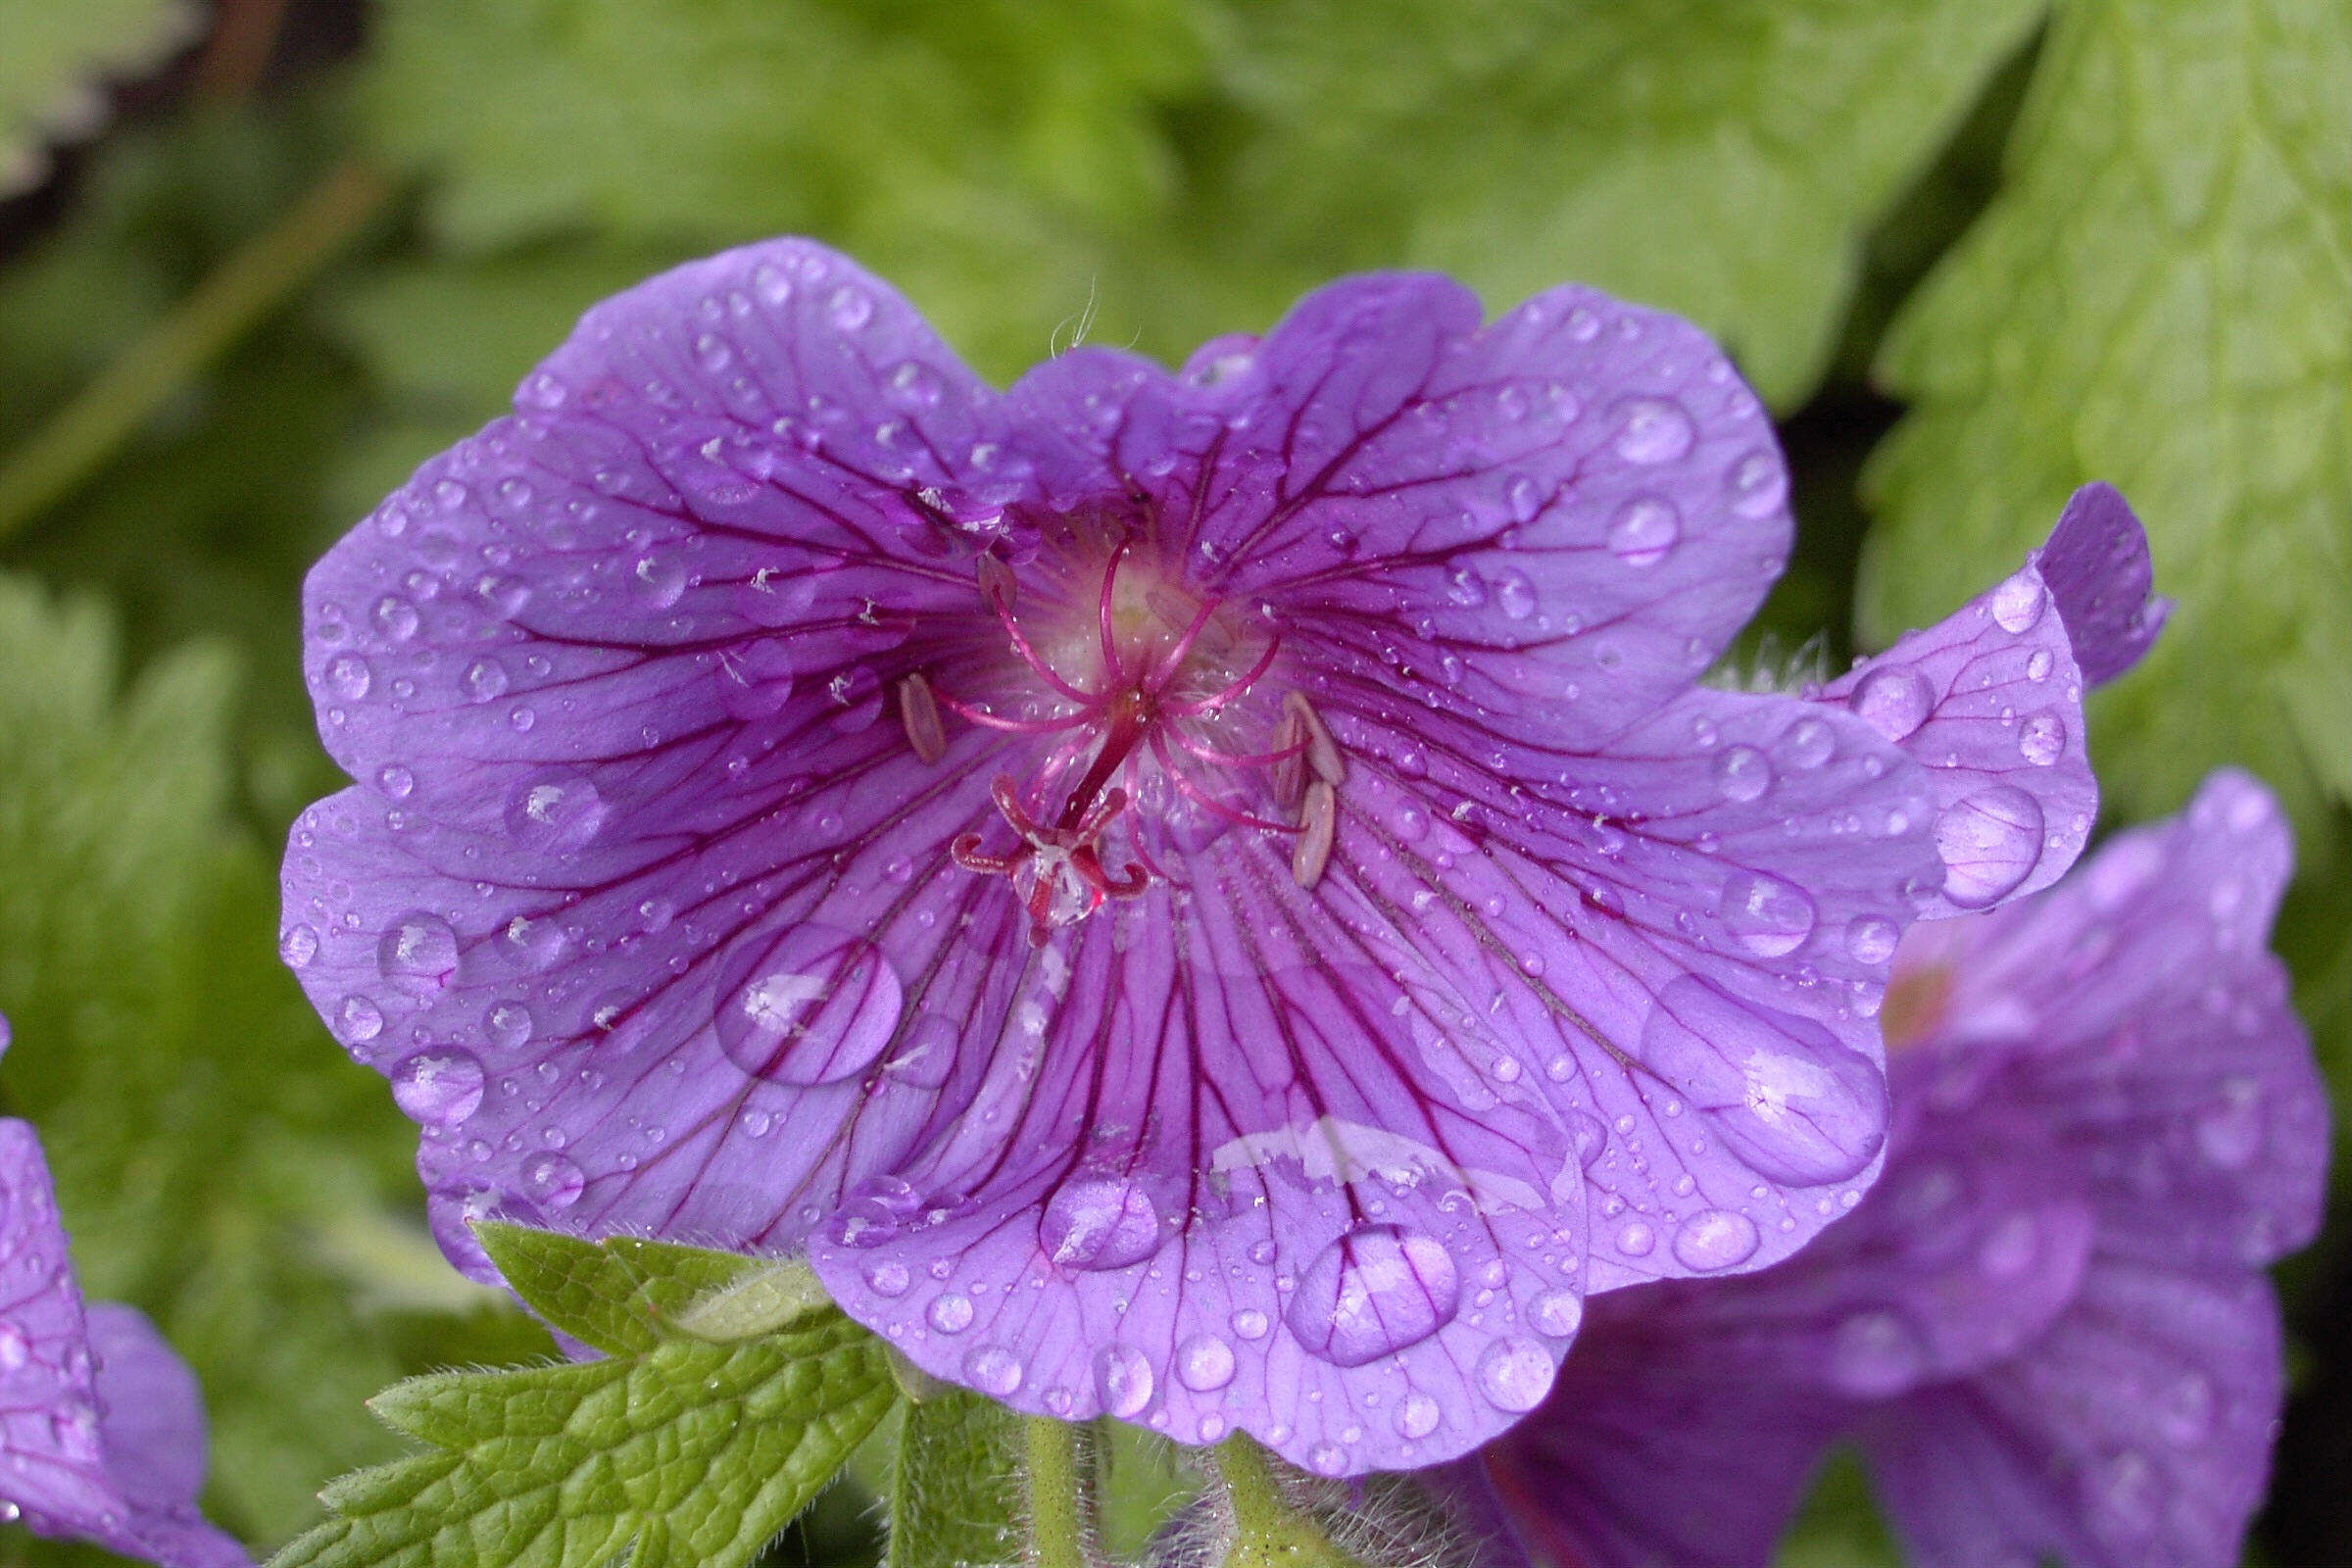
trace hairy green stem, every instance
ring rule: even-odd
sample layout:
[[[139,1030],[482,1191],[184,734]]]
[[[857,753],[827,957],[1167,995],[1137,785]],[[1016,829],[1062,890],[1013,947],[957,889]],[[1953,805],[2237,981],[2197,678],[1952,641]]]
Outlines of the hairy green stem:
[[[338,166],[274,225],[245,243],[172,311],[127,346],[0,467],[0,542],[70,493],[100,466],[174,392],[318,273],[383,205],[392,188],[382,174],[355,159]]]
[[[1356,1559],[1334,1544],[1317,1521],[1290,1502],[1267,1452],[1247,1435],[1238,1433],[1214,1447],[1214,1459],[1232,1516],[1234,1535],[1221,1561],[1223,1568],[1361,1568]]]
[[[1094,1434],[1092,1429],[1037,1416],[1024,1418],[1031,1562],[1038,1568],[1089,1568],[1094,1533]]]

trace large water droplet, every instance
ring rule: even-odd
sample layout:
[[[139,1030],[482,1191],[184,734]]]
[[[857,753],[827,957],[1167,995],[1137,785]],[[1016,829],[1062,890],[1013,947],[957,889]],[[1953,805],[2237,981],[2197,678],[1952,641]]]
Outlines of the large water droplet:
[[[1718,755],[1713,765],[1718,790],[1728,800],[1738,804],[1755,801],[1769,789],[1772,781],[1771,768],[1763,753],[1751,746],[1733,745]]]
[[[336,1010],[337,1033],[345,1042],[357,1044],[372,1040],[381,1033],[385,1022],[382,1012],[374,1001],[357,994],[343,998]]]
[[[1529,617],[1537,608],[1538,596],[1531,579],[1523,572],[1514,568],[1500,572],[1494,579],[1495,599],[1508,619],[1523,620]]]
[[[316,958],[319,946],[318,930],[307,924],[299,923],[290,927],[281,935],[279,950],[282,960],[292,967],[299,968],[306,967]]]
[[[1236,1358],[1231,1347],[1213,1336],[1203,1335],[1187,1339],[1177,1349],[1176,1367],[1179,1379],[1187,1388],[1197,1392],[1212,1392],[1230,1385],[1236,1370]]]
[[[654,609],[664,610],[675,606],[683,596],[688,584],[688,572],[681,563],[669,555],[656,554],[643,557],[634,563],[631,572],[631,590],[640,600]]]
[[[2033,796],[2012,785],[1991,785],[1969,794],[1942,810],[1935,825],[1935,844],[1946,869],[1943,891],[1951,903],[1965,908],[1980,908],[1996,902],[2026,881],[2041,856],[2044,821],[2041,808]]]
[[[30,1342],[24,1331],[14,1322],[0,1321],[0,1374],[17,1372],[26,1364],[30,1355]]]
[[[1900,933],[1892,922],[1875,916],[1858,916],[1849,923],[1846,932],[1846,944],[1849,955],[1858,962],[1873,966],[1885,963],[1890,959],[1899,942]]]
[[[1890,1311],[1872,1310],[1851,1314],[1834,1331],[1828,1372],[1833,1383],[1843,1392],[1864,1398],[1885,1398],[1902,1392],[1916,1382],[1924,1362],[1923,1350],[1909,1327]]]
[[[2017,749],[2027,761],[2038,766],[2052,765],[2064,755],[2067,738],[2066,724],[2057,712],[2045,710],[2030,715],[2020,725]]]
[[[1990,612],[1995,622],[2005,630],[2015,634],[2027,633],[2038,622],[2047,599],[2047,591],[2035,573],[2020,572],[2008,578],[1991,591]]]
[[[886,1050],[901,1017],[905,999],[899,978],[874,943],[820,925],[808,924],[746,942],[724,972],[715,1023],[721,1047],[736,1065],[754,1076],[806,1085],[835,1082],[863,1070]]]
[[[1779,754],[1787,766],[1798,770],[1811,770],[1829,761],[1836,752],[1836,741],[1830,725],[1818,718],[1806,718],[1793,725],[1780,743]]]
[[[992,1396],[1002,1398],[1016,1393],[1024,1380],[1024,1369],[1019,1359],[1010,1351],[1001,1347],[990,1346],[977,1348],[968,1353],[963,1360],[963,1372],[973,1388]]]
[[[771,717],[782,710],[793,693],[795,669],[785,638],[761,638],[719,656],[719,686],[721,705],[728,715],[740,721],[750,722]]]
[[[357,701],[366,697],[371,686],[372,672],[366,660],[358,655],[346,654],[331,660],[325,669],[325,682],[332,695],[347,701]]]
[[[1410,1441],[1418,1441],[1434,1433],[1442,1421],[1442,1409],[1438,1401],[1426,1394],[1414,1392],[1398,1403],[1394,1423],[1398,1435]]]
[[[1555,1338],[1572,1338],[1579,1332],[1584,1314],[1583,1298],[1575,1290],[1564,1289],[1541,1295],[1530,1304],[1529,1321],[1540,1333]]]
[[[1610,524],[1607,537],[1609,551],[1628,565],[1647,566],[1665,559],[1681,537],[1681,517],[1673,503],[1659,497],[1640,497],[1621,506]]]
[[[378,972],[404,991],[426,996],[445,988],[455,977],[460,964],[459,943],[453,928],[445,921],[427,912],[416,911],[400,917],[384,931],[377,946]]]
[[[1065,1268],[1098,1271],[1127,1267],[1152,1256],[1160,1248],[1163,1238],[1160,1216],[1149,1193],[1138,1183],[1121,1179],[1085,1178],[1066,1183],[1050,1198],[1040,1222],[1040,1243],[1049,1257]]]
[[[1756,1251],[1760,1236],[1754,1223],[1746,1214],[1730,1210],[1706,1210],[1691,1214],[1681,1223],[1673,1243],[1673,1253],[1687,1267],[1700,1271],[1720,1270],[1744,1261]]]
[[[1871,670],[1857,683],[1848,700],[1851,710],[1890,741],[1900,742],[1920,728],[1934,708],[1934,695],[1925,677],[1907,666],[1889,665]]]
[[[1764,873],[1740,872],[1726,879],[1718,907],[1726,928],[1741,948],[1760,956],[1775,957],[1785,956],[1802,946],[1813,930],[1816,916],[1814,903],[1794,885]]]
[[[1322,1250],[1307,1266],[1282,1314],[1286,1323],[1307,1350],[1340,1366],[1358,1366],[1426,1339],[1452,1320],[1458,1308],[1458,1272],[1451,1254],[1436,1240],[1390,1225],[1366,1225],[1345,1234]]]
[[[1819,1022],[1734,998],[1708,980],[1688,973],[1665,986],[1642,1028],[1639,1049],[1642,1062],[1704,1115],[1727,1151],[1768,1179],[1812,1187],[1849,1177],[1869,1163],[1884,1143],[1887,1106],[1884,1074],[1874,1062],[1843,1046]]]
[[[504,813],[508,831],[518,844],[528,848],[561,854],[580,851],[596,838],[607,818],[608,810],[594,783],[582,774],[568,769],[543,773],[518,785]]]
[[[1093,1358],[1093,1370],[1097,1391],[1104,1411],[1116,1417],[1133,1418],[1151,1404],[1155,1391],[1155,1380],[1150,1360],[1137,1348],[1112,1343],[1102,1348]]]
[[[403,1059],[394,1069],[389,1080],[397,1106],[414,1120],[428,1125],[451,1125],[465,1121],[479,1107],[486,1076],[478,1058],[459,1048],[435,1048],[417,1052]]]
[[[1522,1339],[1504,1339],[1490,1345],[1481,1356],[1477,1368],[1478,1387],[1486,1398],[1499,1410],[1522,1413],[1537,1408],[1548,1391],[1554,1372],[1554,1362],[1548,1351],[1537,1341]]]
[[[557,1210],[567,1208],[578,1200],[585,1187],[585,1175],[579,1166],[567,1156],[558,1153],[547,1153],[534,1158],[522,1169],[525,1194],[546,1209]]]
[[[1667,399],[1634,398],[1621,405],[1622,423],[1614,445],[1618,453],[1629,462],[1650,465],[1676,461],[1690,452],[1695,441],[1695,428],[1688,413],[1678,404]]]
[[[864,327],[874,315],[874,303],[871,295],[855,283],[845,282],[835,288],[827,301],[827,316],[835,327],[846,332],[853,332]]]

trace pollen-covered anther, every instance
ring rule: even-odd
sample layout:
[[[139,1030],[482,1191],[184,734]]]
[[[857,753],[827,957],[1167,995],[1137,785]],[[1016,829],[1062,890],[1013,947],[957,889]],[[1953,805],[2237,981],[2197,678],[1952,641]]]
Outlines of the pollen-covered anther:
[[[1284,703],[1286,734],[1295,720],[1297,738],[1304,741],[1304,761],[1314,777],[1335,788],[1346,780],[1347,769],[1344,755],[1317,711],[1302,693],[1293,689],[1285,695]]]
[[[1336,831],[1336,793],[1329,781],[1319,778],[1306,785],[1300,811],[1300,833],[1294,847],[1292,866],[1296,882],[1303,889],[1312,890],[1319,882],[1331,857]]]
[[[945,755],[946,739],[937,702],[927,679],[918,671],[904,677],[898,685],[899,710],[907,739],[917,759],[926,763],[937,763]]]

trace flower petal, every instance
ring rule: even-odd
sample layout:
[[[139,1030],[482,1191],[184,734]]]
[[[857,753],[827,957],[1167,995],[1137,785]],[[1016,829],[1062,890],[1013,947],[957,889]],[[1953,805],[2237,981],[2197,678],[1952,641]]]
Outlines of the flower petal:
[[[1764,1568],[1793,1516],[1816,1463],[1838,1435],[1843,1409],[1794,1388],[1756,1378],[1725,1378],[1717,1363],[1690,1361],[1689,1341],[1644,1325],[1643,1314],[1657,1291],[1623,1292],[1594,1303],[1592,1319],[1544,1408],[1485,1451],[1484,1459],[1515,1526],[1544,1562],[1605,1568]]]
[[[0,1306],[0,1498],[26,1527],[42,1536],[85,1541],[172,1568],[231,1568],[252,1561],[235,1542],[204,1522],[194,1508],[204,1470],[204,1428],[193,1379],[138,1312],[102,1303],[86,1312],[74,1275],[45,1159],[28,1123],[0,1119],[0,1262],[8,1263]]]
[[[2054,597],[2085,682],[2095,687],[2118,677],[2138,662],[2153,645],[2172,610],[2171,600],[2152,596],[2153,566],[2144,528],[2121,494],[2105,482],[2092,482],[2074,492],[2035,562]]]
[[[1857,1435],[1892,1520],[1921,1561],[1985,1568],[2047,1557],[2084,1568],[2227,1568],[2237,1561],[2245,1528],[2262,1494],[2272,1436],[2283,1396],[2278,1308],[2266,1283],[2251,1275],[2229,1281],[2182,1271],[2100,1265],[2078,1303],[2031,1352],[1967,1381],[1892,1402],[1874,1414]]]
[[[1264,598],[1328,659],[1375,669],[1440,710],[1465,712],[1510,738],[1588,747],[1621,731],[1690,682],[1725,646],[1778,575],[1790,539],[1786,471],[1762,408],[1706,337],[1682,319],[1571,287],[1541,294],[1480,331],[1476,299],[1440,276],[1384,274],[1343,280],[1307,296],[1261,341],[1223,339],[1195,358],[1182,380],[1124,355],[1073,354],[1030,373],[1007,395],[1011,405],[1090,434],[1101,467],[1092,489],[1149,496],[1187,537],[1200,579],[1225,594]]]

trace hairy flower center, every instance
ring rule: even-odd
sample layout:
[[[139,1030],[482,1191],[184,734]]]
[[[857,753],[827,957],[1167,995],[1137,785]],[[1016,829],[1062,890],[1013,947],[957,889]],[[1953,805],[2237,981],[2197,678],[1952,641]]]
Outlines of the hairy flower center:
[[[1179,823],[1280,834],[1295,838],[1294,870],[1310,887],[1329,854],[1340,762],[1337,748],[1302,695],[1280,688],[1281,637],[1269,620],[1193,586],[1132,538],[1119,537],[1095,549],[1071,549],[1047,572],[1045,590],[1025,604],[1010,570],[993,557],[981,558],[976,583],[1004,654],[982,672],[987,698],[956,691],[956,670],[909,676],[899,689],[902,718],[917,755],[936,761],[946,751],[943,710],[972,723],[1038,739],[1035,765],[1023,776],[998,774],[991,790],[1003,831],[963,833],[950,848],[964,870],[1007,877],[1029,914],[1033,944],[1117,899],[1138,897],[1155,880],[1168,880],[1165,858],[1182,848]]]

